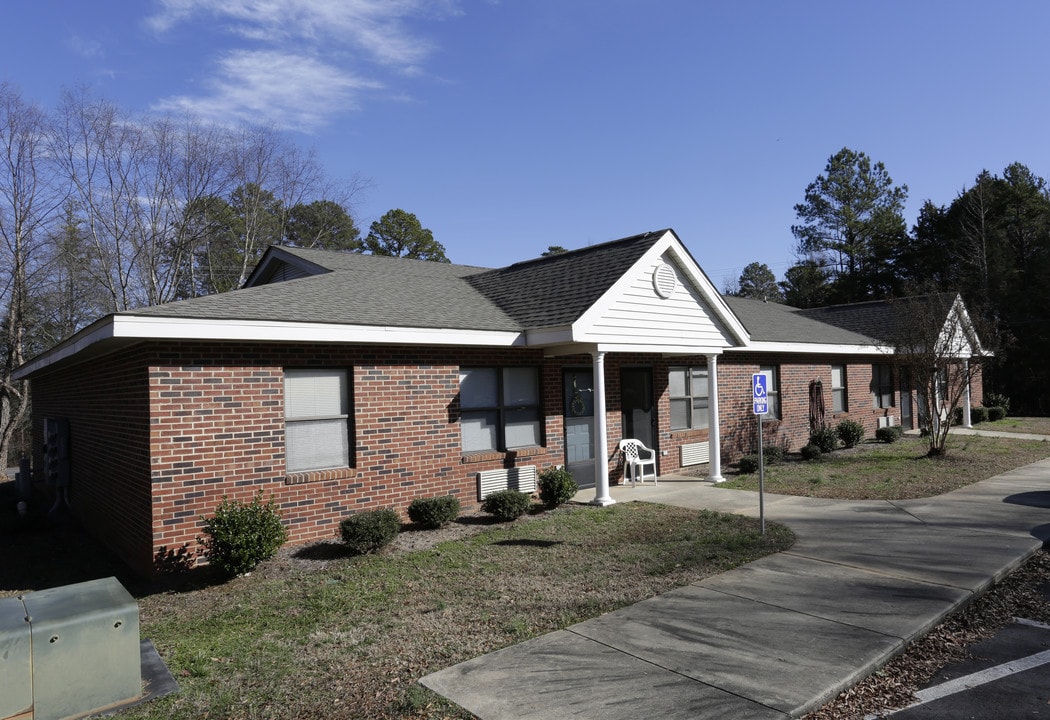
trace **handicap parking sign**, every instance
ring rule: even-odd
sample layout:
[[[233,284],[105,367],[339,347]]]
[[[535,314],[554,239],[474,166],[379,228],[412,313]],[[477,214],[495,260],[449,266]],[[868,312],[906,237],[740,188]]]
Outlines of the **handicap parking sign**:
[[[768,413],[767,377],[764,373],[754,373],[752,377],[753,401],[753,413],[757,415],[764,415]]]

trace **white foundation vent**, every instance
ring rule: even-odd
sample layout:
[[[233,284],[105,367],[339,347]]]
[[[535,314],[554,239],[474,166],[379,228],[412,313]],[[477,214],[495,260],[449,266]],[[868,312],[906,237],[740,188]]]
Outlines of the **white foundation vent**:
[[[536,465],[532,465],[506,469],[481,471],[477,474],[478,490],[478,500],[483,500],[490,494],[500,490],[511,489],[531,493],[536,491],[538,474]]]
[[[687,466],[708,463],[710,460],[709,455],[710,447],[709,442],[700,442],[687,444],[680,446],[680,465],[684,467]]]

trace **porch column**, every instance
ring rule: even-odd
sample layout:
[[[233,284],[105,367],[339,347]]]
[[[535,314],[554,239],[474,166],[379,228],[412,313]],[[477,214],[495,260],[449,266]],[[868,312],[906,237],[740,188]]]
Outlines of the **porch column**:
[[[964,398],[964,402],[962,414],[962,425],[966,428],[972,428],[971,409],[971,392],[970,383],[971,381],[968,358],[963,361],[964,371],[964,376],[966,383]]]
[[[595,440],[595,468],[596,494],[591,504],[603,506],[614,504],[615,500],[609,495],[609,485],[606,406],[606,397],[604,371],[604,352],[592,352],[593,364],[594,390]]]
[[[709,458],[710,480],[717,483],[725,481],[720,472],[720,436],[717,367],[717,355],[706,355],[707,360],[709,379]]]

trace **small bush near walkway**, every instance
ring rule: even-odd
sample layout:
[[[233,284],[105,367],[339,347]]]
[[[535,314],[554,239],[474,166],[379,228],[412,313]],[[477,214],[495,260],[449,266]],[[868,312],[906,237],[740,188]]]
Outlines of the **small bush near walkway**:
[[[343,542],[352,554],[362,555],[374,552],[390,544],[396,537],[400,529],[400,520],[395,510],[387,508],[361,512],[350,516],[340,521],[340,532]]]
[[[541,471],[539,478],[539,497],[544,506],[548,508],[554,508],[572,499],[579,492],[579,487],[572,475],[564,466],[554,466]]]
[[[836,426],[835,433],[845,448],[852,448],[856,446],[863,440],[865,433],[864,427],[858,422],[847,419],[842,421]]]
[[[531,503],[531,496],[527,493],[508,489],[492,493],[485,498],[482,504],[482,510],[494,516],[499,520],[505,522],[512,521],[523,515],[529,510]]]
[[[224,497],[211,518],[203,518],[203,535],[197,539],[210,563],[231,576],[250,572],[262,562],[272,557],[288,538],[287,531],[281,523],[280,514],[272,498],[264,503],[261,491],[247,504]]]
[[[454,495],[415,498],[410,504],[407,510],[408,517],[411,521],[429,529],[437,529],[450,523],[459,515],[461,508],[460,501]]]
[[[831,453],[838,447],[839,439],[835,429],[827,426],[824,426],[813,431],[810,436],[809,443],[815,445],[825,454]]]

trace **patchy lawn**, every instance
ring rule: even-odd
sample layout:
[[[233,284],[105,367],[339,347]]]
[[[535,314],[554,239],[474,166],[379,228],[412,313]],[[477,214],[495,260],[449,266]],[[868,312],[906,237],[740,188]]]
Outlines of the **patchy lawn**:
[[[1036,434],[1050,436],[1050,417],[1007,417],[1000,421],[980,423],[973,427],[977,430],[982,430]]]
[[[499,526],[478,515],[464,518],[447,530],[404,532],[398,546],[373,556],[347,557],[334,542],[286,548],[252,574],[219,584],[203,570],[191,580],[196,586],[162,589],[126,583],[139,602],[143,638],[151,638],[182,687],[180,693],[120,713],[120,718],[417,718],[472,717],[416,684],[417,678],[455,663],[667,591],[791,546],[794,537],[784,526],[769,525],[763,539],[756,519],[640,503],[625,503],[606,507],[565,507]],[[64,556],[47,548],[49,535],[24,529],[1,537],[7,547],[41,548],[52,561]],[[81,581],[92,558],[67,546],[63,563]],[[112,573],[113,565],[96,549],[100,575]],[[0,595],[20,590],[6,577]],[[450,536],[460,538],[427,546],[427,537],[436,540]],[[22,578],[36,578],[29,563]]]
[[[792,454],[782,463],[767,466],[765,472],[765,491],[772,493],[827,498],[901,500],[938,495],[1030,463],[1050,457],[1050,442],[952,434],[948,439],[948,456],[939,458],[926,457],[927,446],[923,438],[907,436],[892,445],[870,440],[850,450],[841,449],[825,455],[818,461],[807,462]],[[730,470],[724,487],[757,491],[759,482],[758,474],[743,475]]]

